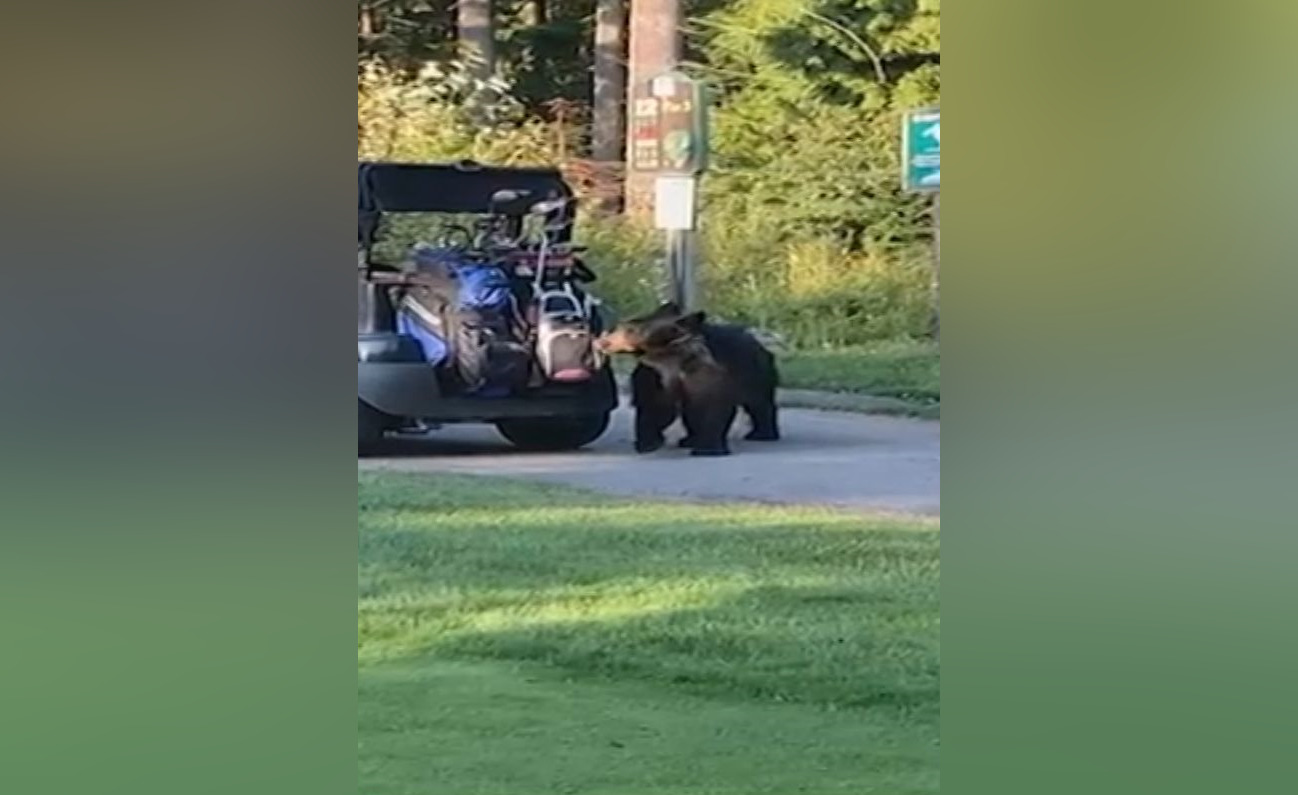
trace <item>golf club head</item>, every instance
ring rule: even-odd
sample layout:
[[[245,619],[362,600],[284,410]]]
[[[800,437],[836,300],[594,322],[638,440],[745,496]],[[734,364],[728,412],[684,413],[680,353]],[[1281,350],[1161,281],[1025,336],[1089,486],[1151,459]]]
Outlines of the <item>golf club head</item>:
[[[514,202],[529,195],[529,191],[510,189],[502,189],[492,194],[490,200],[493,205],[498,204]]]
[[[530,211],[535,214],[544,215],[549,215],[566,209],[568,204],[568,200],[560,198],[539,202],[532,205]]]

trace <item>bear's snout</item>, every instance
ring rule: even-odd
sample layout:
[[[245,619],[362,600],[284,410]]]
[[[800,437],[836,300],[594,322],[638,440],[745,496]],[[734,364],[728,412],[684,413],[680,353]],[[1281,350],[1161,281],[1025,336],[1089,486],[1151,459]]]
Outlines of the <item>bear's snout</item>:
[[[638,351],[637,341],[623,329],[616,329],[601,335],[595,340],[595,346],[598,351],[605,354],[634,353]]]

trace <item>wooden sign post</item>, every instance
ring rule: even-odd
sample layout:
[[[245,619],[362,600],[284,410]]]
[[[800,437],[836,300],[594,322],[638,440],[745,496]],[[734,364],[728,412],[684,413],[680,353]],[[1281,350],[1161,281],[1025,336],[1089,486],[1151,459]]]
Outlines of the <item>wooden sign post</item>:
[[[668,297],[687,311],[697,307],[697,255],[698,181],[708,162],[707,96],[699,82],[675,69],[644,82],[634,92],[631,108],[631,169],[654,176],[654,225],[667,233]]]

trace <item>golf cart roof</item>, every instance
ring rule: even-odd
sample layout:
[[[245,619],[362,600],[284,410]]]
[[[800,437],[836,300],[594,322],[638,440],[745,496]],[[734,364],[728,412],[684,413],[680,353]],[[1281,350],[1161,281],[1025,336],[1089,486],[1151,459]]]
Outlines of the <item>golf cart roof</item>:
[[[570,202],[563,211],[557,211],[553,216],[567,221],[567,226],[557,239],[570,239],[574,193],[556,169],[490,167],[468,161],[452,164],[427,164],[358,162],[358,246],[367,253],[374,244],[384,213],[490,213],[519,217],[528,214],[536,203],[560,199]],[[516,200],[492,204],[493,195],[502,190],[517,191],[520,195]]]
[[[358,162],[358,204],[360,213],[402,213],[425,212],[454,213],[482,213],[493,212],[510,215],[524,215],[537,202],[556,199],[573,199],[573,192],[556,169],[490,167],[466,161],[453,164],[420,164]],[[525,196],[516,201],[492,205],[492,195],[503,190],[526,192]]]

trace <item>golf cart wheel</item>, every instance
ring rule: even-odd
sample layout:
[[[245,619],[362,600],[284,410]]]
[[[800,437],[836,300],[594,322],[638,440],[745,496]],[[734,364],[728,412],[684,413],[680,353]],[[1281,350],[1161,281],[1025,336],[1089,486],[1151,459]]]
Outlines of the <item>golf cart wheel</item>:
[[[593,442],[603,435],[610,423],[610,414],[604,413],[580,417],[538,418],[503,420],[495,424],[503,437],[520,449],[530,451],[561,451],[576,450]]]
[[[373,452],[382,440],[387,424],[385,415],[358,399],[358,454],[363,456]]]

